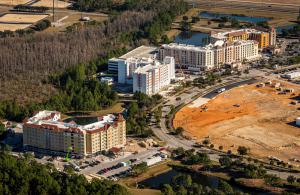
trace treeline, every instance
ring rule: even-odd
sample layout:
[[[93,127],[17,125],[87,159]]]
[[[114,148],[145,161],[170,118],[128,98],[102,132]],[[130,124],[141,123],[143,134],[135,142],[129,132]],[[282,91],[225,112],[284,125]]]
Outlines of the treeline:
[[[115,195],[125,195],[129,194],[126,188],[112,182],[106,180],[102,181],[94,179],[89,183],[83,175],[73,174],[69,175],[62,172],[58,172],[51,164],[47,165],[42,165],[33,160],[30,159],[30,155],[25,158],[17,158],[9,155],[1,151],[0,156],[0,194],[6,195],[17,194],[44,194],[67,195],[75,194],[82,195],[90,195],[101,194],[106,195],[110,194]]]
[[[13,37],[7,37],[4,39],[0,39],[0,81],[1,85],[0,90],[0,99],[7,99],[10,97],[19,98],[26,94],[32,98],[39,96],[38,91],[42,90],[43,82],[48,76],[52,74],[81,63],[86,63],[90,61],[107,55],[111,51],[121,47],[133,47],[141,44],[141,40],[148,37],[147,33],[143,33],[139,29],[144,29],[148,26],[151,25],[155,18],[164,13],[172,12],[173,15],[177,15],[186,9],[186,4],[181,0],[163,0],[159,1],[151,0],[146,1],[141,1],[143,6],[137,4],[127,11],[122,12],[99,25],[91,26],[92,25],[79,27],[74,30],[67,33],[54,33],[50,32],[39,34],[30,34],[29,36]],[[129,37],[127,40],[124,36],[131,33],[137,35],[136,38]],[[44,96],[50,95],[46,91]],[[35,94],[30,92],[36,90]],[[4,90],[9,88],[11,90]]]
[[[112,88],[105,83],[100,82],[95,76],[97,69],[97,63],[91,63],[87,65],[81,64],[74,67],[68,68],[64,73],[56,75],[51,76],[50,81],[58,90],[58,93],[51,96],[51,98],[45,102],[41,103],[33,103],[26,105],[21,105],[13,100],[9,100],[0,102],[0,118],[5,118],[9,120],[18,121],[22,121],[26,117],[31,116],[33,112],[39,110],[44,109],[55,110],[59,111],[64,112],[72,110],[85,110],[83,111],[97,110],[111,106],[116,102],[117,98],[116,92],[112,90]]]
[[[46,104],[53,109],[61,111],[74,110],[97,110],[111,106],[112,106],[117,99],[117,95],[115,91],[112,90],[110,86],[105,83],[101,82],[92,76],[89,75],[95,75],[97,69],[96,64],[92,63],[87,66],[81,64],[72,68],[69,68],[66,72],[61,75],[55,76],[51,78],[51,82],[61,90],[59,94],[52,96]]]
[[[152,135],[152,131],[149,125],[151,118],[151,114],[150,110],[162,100],[162,97],[159,95],[154,95],[150,97],[145,94],[138,92],[134,94],[134,100],[136,100],[136,102],[131,102],[128,107],[127,111],[126,122],[126,128],[128,132],[126,132],[130,135],[132,135],[142,137],[148,137],[148,136]]]
[[[300,37],[300,24],[298,24],[293,27],[294,28],[288,29],[282,29],[281,35],[284,37],[292,36],[296,36]]]
[[[195,177],[194,179],[191,175],[185,174],[178,174],[172,178],[172,180],[171,184],[165,184],[163,185],[161,190],[163,195],[184,195],[182,194],[189,195],[215,195],[232,194],[241,195],[245,193],[243,193],[233,189],[230,184],[220,179],[216,187],[212,188],[203,185],[199,183],[198,179]]]
[[[123,37],[126,37],[128,41],[129,40],[147,39],[151,42],[155,44],[157,44],[158,39],[162,39],[166,37],[164,36],[163,35],[164,31],[169,30],[176,16],[180,15],[186,12],[188,9],[187,3],[183,2],[185,1],[178,0],[177,3],[170,5],[170,9],[168,9],[159,13],[153,20],[142,27],[139,31],[123,34]]]

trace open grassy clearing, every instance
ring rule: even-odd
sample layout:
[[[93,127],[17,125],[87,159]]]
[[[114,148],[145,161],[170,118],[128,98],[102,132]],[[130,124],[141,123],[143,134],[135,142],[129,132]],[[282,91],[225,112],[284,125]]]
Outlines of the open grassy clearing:
[[[149,189],[139,189],[129,188],[128,191],[133,195],[161,195],[161,192],[159,190]]]
[[[26,4],[26,3],[31,1],[29,0],[0,0],[0,4],[3,5],[9,5],[13,6],[21,4]]]
[[[24,29],[30,26],[32,24],[14,24],[0,23],[0,31],[10,30],[11,31],[15,31],[17,30]]]
[[[0,17],[0,22],[7,23],[33,23],[38,22],[38,21],[43,19],[49,16],[48,14],[21,14],[9,13]]]
[[[39,6],[48,7],[52,8],[53,6],[53,1],[51,0],[39,0],[41,1],[37,1],[36,3],[31,4],[31,6]],[[72,4],[70,3],[65,1],[61,1],[55,0],[54,3],[54,7],[57,8],[66,8],[70,6]]]
[[[168,164],[172,161],[168,160],[160,163],[149,168],[148,171],[147,171],[136,177],[131,177],[122,179],[119,181],[129,187],[135,187],[137,183],[147,179],[163,173],[168,171],[172,169],[171,168]]]

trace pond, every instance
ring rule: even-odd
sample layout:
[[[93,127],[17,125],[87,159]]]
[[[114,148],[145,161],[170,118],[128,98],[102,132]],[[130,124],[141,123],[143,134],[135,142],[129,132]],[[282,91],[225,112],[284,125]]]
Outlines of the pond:
[[[140,187],[144,186],[143,187],[155,189],[160,189],[160,187],[164,184],[172,184],[172,178],[177,175],[180,174],[186,174],[185,172],[173,169],[169,171],[150,178],[138,183]],[[209,176],[198,174],[192,174],[190,173],[193,180],[193,181],[204,186],[208,186],[212,188],[218,188],[219,183],[220,179],[217,177],[213,176]],[[233,189],[246,193],[253,194],[255,191],[255,194],[265,194],[260,192],[253,189],[252,189],[229,182]]]
[[[231,19],[235,19],[241,22],[248,22],[252,23],[263,22],[271,20],[271,18],[259,17],[254,17],[242,15],[234,14],[226,14],[220,13],[206,12],[202,12],[198,15],[204,18],[214,19],[218,19],[222,17],[227,17]]]
[[[177,175],[181,173],[182,172],[177,171],[172,169],[172,170],[169,171],[156,176],[143,181],[138,184],[141,185],[152,188],[157,189],[159,189],[160,186],[164,184],[171,184],[172,182],[172,178]],[[196,181],[201,184],[205,186],[209,186],[214,188],[218,187],[219,179],[216,177],[200,175],[197,175]],[[194,177],[193,179],[195,179]]]
[[[175,37],[174,41],[175,43],[184,44],[199,46],[203,46],[207,44],[209,40],[209,34],[200,32],[196,32],[192,31],[193,32],[182,32],[178,35]]]
[[[66,123],[70,123],[68,122],[74,121],[76,124],[81,125],[85,125],[93,123],[98,122],[98,118],[97,117],[83,116],[76,116],[74,117],[68,118],[63,121]]]

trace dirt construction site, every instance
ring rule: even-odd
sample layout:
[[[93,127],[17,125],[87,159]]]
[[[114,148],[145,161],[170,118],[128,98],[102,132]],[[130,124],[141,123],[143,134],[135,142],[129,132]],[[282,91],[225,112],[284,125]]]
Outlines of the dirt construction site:
[[[274,80],[271,84],[259,87],[255,84],[237,87],[224,92],[209,100],[201,98],[181,109],[175,116],[173,123],[175,128],[180,126],[185,129],[184,135],[197,139],[200,142],[205,139],[209,139],[216,149],[222,145],[225,151],[230,150],[235,153],[239,145],[250,148],[250,155],[262,158],[275,157],[285,161],[291,161],[291,159],[296,159],[300,160],[300,127],[296,127],[295,119],[300,116],[300,103],[298,106],[298,101],[300,90],[300,86],[285,83],[280,81],[281,86],[275,89]],[[295,166],[300,163],[292,162]],[[283,92],[286,90],[291,90],[291,92]]]

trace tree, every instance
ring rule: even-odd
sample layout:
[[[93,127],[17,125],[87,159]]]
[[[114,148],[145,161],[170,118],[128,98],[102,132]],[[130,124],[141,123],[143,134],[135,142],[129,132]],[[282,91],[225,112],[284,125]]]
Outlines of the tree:
[[[219,150],[223,150],[223,146],[219,146]]]
[[[226,182],[222,180],[219,180],[218,189],[225,193],[226,194],[232,194],[233,192],[233,188]]]
[[[163,35],[161,38],[161,42],[165,44],[169,44],[171,41],[167,35]]]
[[[210,148],[213,149],[214,148],[214,144],[210,144]]]
[[[205,141],[204,139],[202,143],[207,146],[209,143],[210,145],[210,143],[209,139],[205,139]]]
[[[137,164],[132,166],[132,174],[133,176],[137,176],[141,174],[142,173],[146,172],[148,169],[147,163],[145,162],[141,162],[143,163]]]
[[[184,131],[185,130],[181,127],[177,127],[175,130],[175,134],[178,135],[182,135],[182,134]]]
[[[182,19],[183,21],[187,22],[189,18],[187,17],[189,16],[183,16]]]
[[[291,175],[287,177],[287,182],[291,184],[295,182],[297,179],[295,176]]]
[[[172,179],[172,183],[176,186],[188,187],[191,186],[192,182],[192,179],[190,175],[184,174],[179,174]]]
[[[40,164],[35,161],[28,161],[22,158],[17,158],[5,153],[0,152],[0,175],[1,181],[0,190],[0,194],[54,194],[58,195],[75,194],[101,194],[124,195],[128,195],[129,193],[126,189],[120,185],[113,183],[109,181],[101,181],[97,179],[94,179],[89,183],[83,175],[71,174],[71,175],[59,172],[51,166],[45,165]]]
[[[240,155],[247,155],[248,153],[248,148],[247,148],[243,146],[239,146],[237,150]]]
[[[200,21],[200,17],[198,16],[193,16],[192,19],[192,23],[195,23]]]
[[[235,28],[239,28],[240,26],[240,24],[238,20],[236,19],[231,19],[231,27]]]
[[[190,25],[192,24],[187,21],[181,21],[180,26],[181,30],[185,32],[189,32],[190,31],[192,26]]]
[[[272,186],[280,186],[281,179],[275,175],[271,174],[272,175],[266,175],[264,179],[266,183]]]
[[[230,167],[232,163],[232,159],[230,157],[226,156],[223,156],[225,157],[221,157],[219,160],[219,164],[220,162],[221,166],[228,167]]]
[[[5,127],[5,125],[0,122],[0,140],[4,139],[5,135],[6,135],[7,131]]]
[[[164,184],[162,188],[162,190],[161,190],[163,195],[175,195],[175,193],[172,188],[169,184]]]

